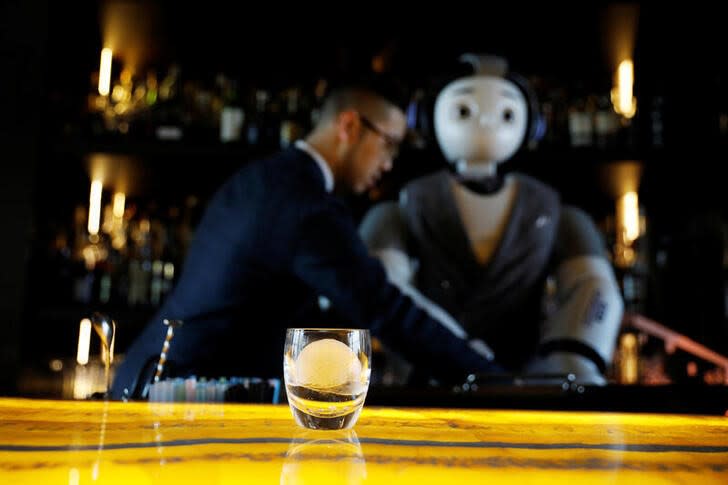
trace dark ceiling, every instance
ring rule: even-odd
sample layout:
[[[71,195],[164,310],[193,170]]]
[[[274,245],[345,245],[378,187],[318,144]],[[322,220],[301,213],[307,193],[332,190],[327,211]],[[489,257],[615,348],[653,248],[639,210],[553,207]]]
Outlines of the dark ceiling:
[[[529,2],[513,2],[505,6],[480,5],[477,12],[469,9],[426,9],[410,6],[396,13],[391,5],[364,4],[294,7],[279,5],[268,7],[233,6],[228,2],[213,0],[192,2],[109,0],[77,3],[48,2],[48,73],[56,82],[88,85],[88,74],[97,68],[100,48],[110,30],[123,28],[125,37],[116,53],[132,54],[148,67],[165,70],[171,63],[178,62],[188,77],[205,78],[222,71],[235,76],[271,82],[364,72],[371,69],[372,57],[380,55],[386,69],[415,82],[446,70],[460,53],[471,51],[496,53],[507,57],[513,67],[527,75],[549,76],[569,82],[582,82],[599,89],[609,85],[614,67],[609,54],[617,42],[611,32],[622,31],[634,37],[633,48],[638,79],[659,83],[680,78],[681,63],[687,69],[725,77],[726,67],[712,52],[720,40],[719,15],[707,8],[688,10],[644,5],[634,2],[564,2],[534,5]]]

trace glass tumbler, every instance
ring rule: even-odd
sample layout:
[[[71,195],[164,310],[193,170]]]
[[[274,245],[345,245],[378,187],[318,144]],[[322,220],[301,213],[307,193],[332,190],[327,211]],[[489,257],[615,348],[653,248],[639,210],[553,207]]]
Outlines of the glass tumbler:
[[[349,429],[354,426],[362,409],[369,385],[371,370],[371,344],[369,330],[362,329],[308,328],[287,328],[284,352],[284,377],[288,400],[294,418],[300,426],[311,429]]]

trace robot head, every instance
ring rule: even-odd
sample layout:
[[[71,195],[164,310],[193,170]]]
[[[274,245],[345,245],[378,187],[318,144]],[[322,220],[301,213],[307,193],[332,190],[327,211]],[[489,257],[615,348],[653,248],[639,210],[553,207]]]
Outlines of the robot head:
[[[504,59],[490,56],[476,56],[468,54],[461,57],[462,61],[471,62],[476,69],[476,74],[453,81],[442,90],[436,99],[434,113],[435,134],[441,149],[449,162],[459,163],[458,171],[477,171],[477,167],[492,166],[511,157],[522,145],[525,140],[539,137],[543,129],[537,110],[536,100],[523,80],[512,74],[506,75],[507,65]]]

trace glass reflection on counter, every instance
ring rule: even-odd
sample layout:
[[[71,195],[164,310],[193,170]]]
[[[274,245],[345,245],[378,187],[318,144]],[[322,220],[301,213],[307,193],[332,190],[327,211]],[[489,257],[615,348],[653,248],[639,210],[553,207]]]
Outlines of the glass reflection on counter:
[[[297,434],[291,441],[282,466],[280,478],[280,484],[330,483],[351,484],[363,483],[367,475],[365,458],[356,433],[352,430],[338,430],[334,431],[307,431]]]

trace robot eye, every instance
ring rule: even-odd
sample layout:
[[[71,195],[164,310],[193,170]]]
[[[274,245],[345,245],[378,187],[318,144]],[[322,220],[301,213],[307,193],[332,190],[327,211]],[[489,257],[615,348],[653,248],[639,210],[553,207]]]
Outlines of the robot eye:
[[[506,123],[510,123],[514,120],[514,116],[515,116],[513,111],[511,108],[507,108],[503,110],[502,114],[502,118]]]
[[[464,104],[460,104],[456,107],[457,113],[457,118],[463,120],[470,118],[472,114],[472,110],[471,109],[468,105]]]
[[[479,106],[476,100],[469,96],[458,96],[457,98],[447,100],[446,109],[447,117],[451,122],[458,123],[462,123],[466,124],[477,118],[479,111]]]

